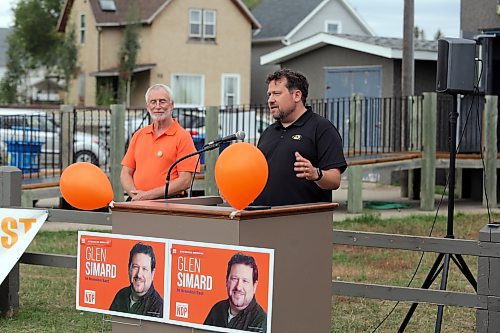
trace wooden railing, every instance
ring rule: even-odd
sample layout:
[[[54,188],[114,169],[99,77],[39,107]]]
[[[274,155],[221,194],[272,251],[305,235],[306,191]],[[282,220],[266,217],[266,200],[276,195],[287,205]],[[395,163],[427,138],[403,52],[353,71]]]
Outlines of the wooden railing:
[[[337,295],[396,301],[404,301],[418,303],[426,303],[471,308],[477,310],[476,317],[477,332],[493,332],[498,331],[497,321],[500,317],[500,288],[497,287],[500,276],[500,268],[498,264],[500,257],[500,229],[495,227],[486,226],[481,229],[478,241],[404,235],[338,230],[333,230],[333,244],[370,247],[425,252],[434,252],[440,254],[463,255],[478,256],[478,281],[476,294],[452,291],[417,288],[338,281],[332,281],[332,293]]]
[[[433,290],[364,283],[357,283],[346,281],[332,281],[331,293],[335,295],[351,296],[368,298],[421,303],[429,303],[472,308],[477,309],[477,332],[491,332],[498,328],[495,324],[500,317],[500,289],[497,284],[500,279],[500,228],[492,228],[486,225],[480,232],[479,241],[415,236],[339,230],[333,230],[332,237],[332,244],[384,248],[389,249],[477,256],[479,260],[477,294],[440,290]],[[32,253],[24,253],[19,262],[0,287],[0,312],[4,315],[12,315],[19,306],[19,263],[76,269],[77,265],[77,256],[54,254]],[[0,207],[19,207],[21,200],[21,172],[13,167],[0,167]],[[90,212],[55,209],[49,209],[48,223],[53,222],[60,222],[107,226],[111,226],[111,212]]]

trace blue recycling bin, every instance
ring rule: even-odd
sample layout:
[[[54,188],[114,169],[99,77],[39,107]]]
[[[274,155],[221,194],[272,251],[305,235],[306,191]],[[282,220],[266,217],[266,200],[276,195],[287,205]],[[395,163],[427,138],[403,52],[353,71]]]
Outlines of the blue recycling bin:
[[[7,157],[8,165],[17,167],[24,173],[28,173],[39,172],[40,166],[40,158],[41,148],[44,142],[40,141],[24,140],[4,140],[7,145]]]

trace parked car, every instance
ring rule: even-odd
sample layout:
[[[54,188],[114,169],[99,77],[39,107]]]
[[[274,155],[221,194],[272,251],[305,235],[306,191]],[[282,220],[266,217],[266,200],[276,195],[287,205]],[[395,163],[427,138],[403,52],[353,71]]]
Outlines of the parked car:
[[[223,137],[240,131],[244,131],[246,135],[244,141],[251,143],[256,145],[259,139],[261,134],[272,122],[270,119],[262,117],[254,111],[240,112],[225,112],[223,111],[219,113],[219,137]],[[176,117],[182,127],[189,131],[193,138],[196,144],[200,143],[204,144],[206,131],[205,126],[205,111],[182,110],[178,110]]]
[[[26,144],[41,145],[39,160],[40,167],[49,168],[56,168],[60,167],[60,155],[61,151],[60,142],[60,129],[56,122],[55,114],[33,110],[19,109],[0,109],[0,160],[3,165],[8,163],[8,154],[9,144],[15,143],[20,144]],[[89,162],[96,165],[104,165],[106,161],[106,155],[104,147],[100,145],[99,139],[97,136],[78,131],[73,134],[73,162]]]
[[[219,114],[219,137],[226,136],[242,130],[246,133],[245,141],[256,145],[261,134],[272,122],[270,119],[263,117],[255,111],[237,112],[229,112],[221,111]],[[206,115],[206,110],[201,109],[175,109],[172,116],[178,121],[180,125],[190,133],[192,137],[197,150],[202,149],[205,143],[206,131],[205,121]],[[151,122],[146,111],[141,112],[130,112],[126,115],[124,124],[125,134],[125,149],[127,149],[130,140],[133,134],[138,130],[146,126]],[[110,122],[101,126],[101,136],[106,138],[109,155],[110,130],[111,131]],[[226,143],[221,146],[219,151],[221,151],[230,144]],[[201,163],[204,164],[204,153],[201,156]]]
[[[205,137],[205,115],[204,111],[200,110],[186,110],[180,109],[173,113],[180,125],[190,133],[198,150],[203,146]]]
[[[230,135],[239,131],[245,132],[245,137],[244,141],[252,144],[257,145],[260,136],[267,127],[273,122],[269,117],[263,117],[255,111],[245,111],[247,112],[229,113],[221,113],[219,122],[220,121],[222,128],[222,136]]]

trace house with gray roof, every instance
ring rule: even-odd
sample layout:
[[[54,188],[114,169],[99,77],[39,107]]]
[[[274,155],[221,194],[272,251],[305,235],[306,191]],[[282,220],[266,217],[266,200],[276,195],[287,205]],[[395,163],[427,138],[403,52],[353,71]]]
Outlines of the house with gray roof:
[[[96,105],[116,101],[120,77],[120,49],[125,28],[129,21],[130,13],[134,11],[138,21],[137,32],[140,46],[131,76],[128,105],[144,106],[144,93],[151,84],[166,83],[173,89],[176,107],[204,107],[208,105],[227,105],[250,104],[250,60],[252,31],[261,26],[241,0],[69,0],[65,1],[58,25],[58,31],[68,33],[73,29],[77,32],[78,56],[78,73],[71,81],[68,102],[73,104]]]
[[[251,12],[263,27],[254,34],[252,41],[252,69],[251,104],[261,104],[266,103],[266,94],[265,77],[271,72],[280,67],[272,64],[263,65],[260,62],[260,56],[287,46],[321,32],[334,33],[347,33],[355,35],[370,36],[376,35],[373,31],[351,5],[345,0],[264,0]]]
[[[309,78],[311,99],[348,97],[355,93],[362,94],[367,97],[392,97],[401,95],[401,64],[403,39],[397,38],[340,34],[319,33],[264,55],[260,59],[262,65],[273,65],[293,68],[302,72]],[[415,40],[414,52],[415,66],[415,94],[430,91],[435,91],[435,82],[437,54],[437,41]]]

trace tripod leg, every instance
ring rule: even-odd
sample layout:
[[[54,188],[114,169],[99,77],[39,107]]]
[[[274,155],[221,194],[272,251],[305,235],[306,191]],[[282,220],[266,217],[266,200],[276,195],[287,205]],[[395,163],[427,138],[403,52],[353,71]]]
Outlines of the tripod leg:
[[[442,279],[440,287],[440,290],[446,290],[449,268],[450,258],[451,254],[445,254],[443,266]],[[437,316],[435,326],[435,333],[440,333],[441,331],[442,318],[443,314],[444,305],[438,305]]]
[[[421,289],[428,289],[432,284],[435,279],[441,270],[439,267],[445,254],[439,253],[430,270],[427,275],[427,276],[422,285]],[[412,303],[412,304],[398,330],[398,333],[403,333],[418,305],[418,303]]]
[[[477,282],[462,256],[463,255],[457,254],[451,256],[451,258],[455,263],[460,270],[467,279],[476,292],[477,292]]]

